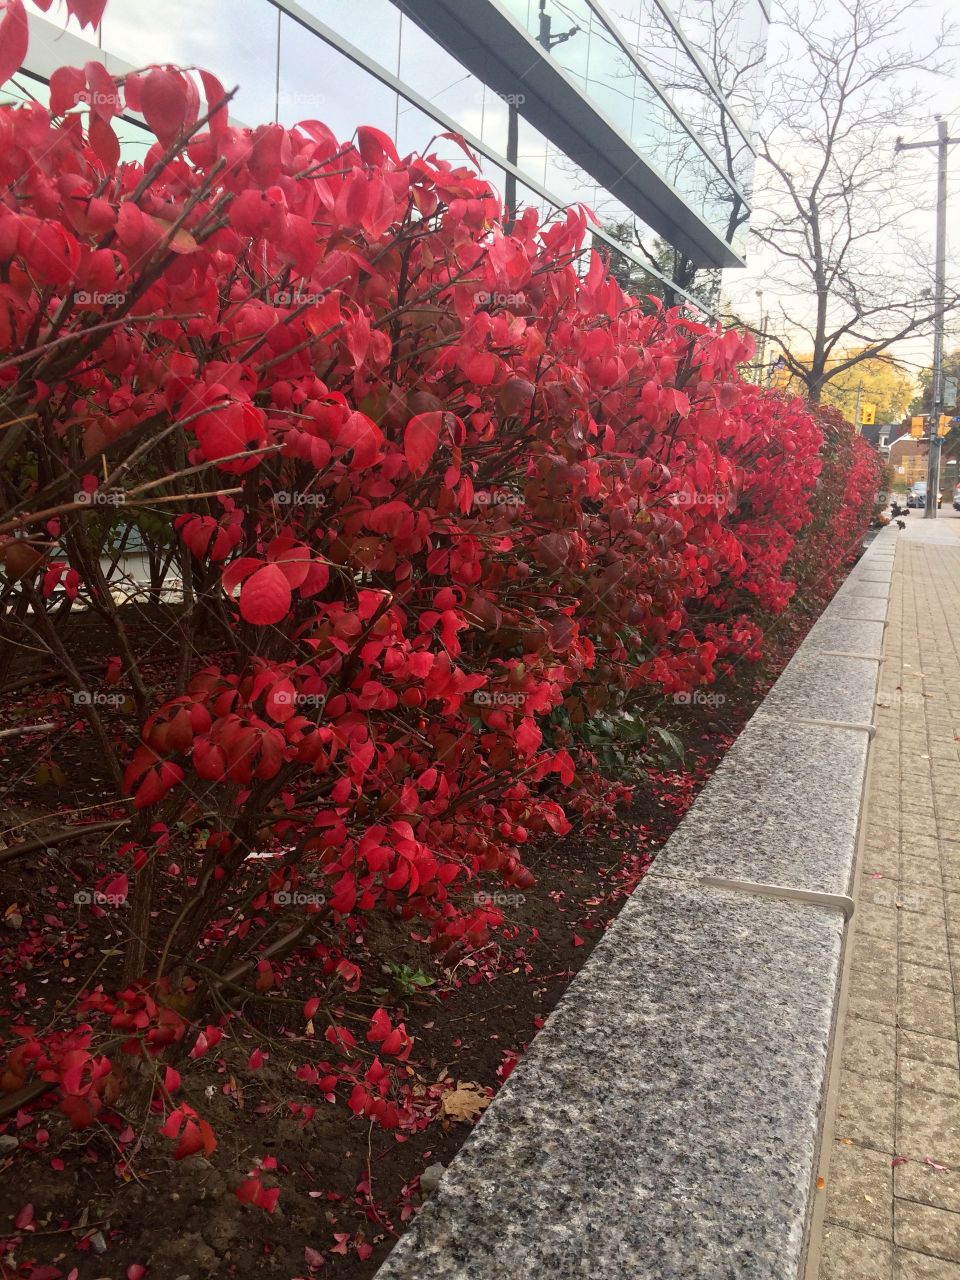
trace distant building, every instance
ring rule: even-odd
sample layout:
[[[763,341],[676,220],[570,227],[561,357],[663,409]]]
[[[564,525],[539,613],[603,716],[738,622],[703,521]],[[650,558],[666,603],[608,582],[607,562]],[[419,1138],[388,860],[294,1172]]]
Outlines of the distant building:
[[[889,462],[892,469],[894,485],[908,488],[917,482],[926,480],[930,437],[913,438],[908,431],[891,442],[889,448]],[[960,465],[957,458],[945,455],[941,459],[941,492],[952,498],[959,477]]]
[[[889,460],[893,473],[894,483],[903,483],[908,487],[918,481],[926,479],[929,448],[929,436],[918,439],[907,433],[891,441],[889,448]]]
[[[882,453],[886,453],[891,442],[891,438],[895,438],[901,433],[902,429],[899,423],[893,424],[866,424],[861,427],[860,434],[870,445]]]

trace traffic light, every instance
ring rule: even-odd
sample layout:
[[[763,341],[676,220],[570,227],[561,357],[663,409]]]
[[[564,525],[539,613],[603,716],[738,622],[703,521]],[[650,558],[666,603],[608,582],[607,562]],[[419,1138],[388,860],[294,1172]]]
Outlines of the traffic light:
[[[861,425],[874,425],[876,408],[875,404],[863,403],[861,410]]]
[[[948,434],[951,428],[951,420],[949,416],[945,414],[941,414],[939,418],[937,433],[938,437],[942,437]]]
[[[913,438],[919,439],[924,435],[925,425],[925,420],[923,416],[913,416],[910,420],[910,433]]]

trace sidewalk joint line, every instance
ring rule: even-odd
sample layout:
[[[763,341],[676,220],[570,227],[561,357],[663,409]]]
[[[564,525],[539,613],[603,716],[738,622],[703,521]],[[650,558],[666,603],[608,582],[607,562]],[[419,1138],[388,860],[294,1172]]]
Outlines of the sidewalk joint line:
[[[849,895],[832,893],[801,888],[710,876],[702,876],[693,881],[700,886],[741,892],[788,901],[797,901],[839,910],[843,913],[845,922],[849,922],[855,911],[854,901]]]
[[[836,721],[827,719],[796,717],[795,723],[824,727],[831,727],[852,730],[859,730],[867,733],[868,737],[872,739],[875,735],[877,730],[875,725],[871,723],[850,722]]]
[[[850,651],[818,651],[824,656],[840,657],[845,658],[858,659],[880,663],[885,660],[882,656]]]

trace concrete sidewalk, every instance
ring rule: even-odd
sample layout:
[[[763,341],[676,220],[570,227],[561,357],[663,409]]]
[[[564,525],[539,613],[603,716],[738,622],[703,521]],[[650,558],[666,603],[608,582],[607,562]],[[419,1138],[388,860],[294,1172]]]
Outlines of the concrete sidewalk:
[[[935,522],[913,512],[898,537],[883,533],[896,548],[874,739],[848,976],[838,1030],[836,1088],[825,1134],[823,1223],[811,1253],[811,1274],[822,1280],[960,1280],[960,1058],[958,1054],[958,1001],[960,997],[960,549],[960,517],[945,507]]]

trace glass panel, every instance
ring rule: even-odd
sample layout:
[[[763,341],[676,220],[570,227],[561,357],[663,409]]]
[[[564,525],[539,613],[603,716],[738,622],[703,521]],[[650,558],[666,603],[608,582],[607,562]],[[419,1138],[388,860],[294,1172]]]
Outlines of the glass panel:
[[[394,138],[397,131],[397,94],[318,36],[284,14],[281,18],[278,114],[280,122],[288,126],[304,119],[319,119],[330,128],[340,142],[350,139],[359,124],[373,125]]]
[[[725,173],[748,195],[752,181],[753,157],[748,141],[674,30],[658,0],[615,0],[620,30]],[[687,40],[696,51],[707,72],[744,127],[749,130],[754,119],[765,60],[767,22],[756,0],[712,0],[708,6],[700,0],[675,0],[674,14]]]
[[[403,82],[457,122],[458,126],[480,136],[484,121],[484,85],[408,18],[401,22],[400,41],[399,75]],[[506,136],[505,132],[498,146],[505,148]],[[401,103],[401,115],[405,107]]]
[[[246,124],[255,125],[274,120],[276,107],[276,72],[278,11],[265,0],[204,0],[199,11],[195,0],[109,0],[102,22],[102,45],[107,51],[137,66],[168,62],[198,66],[215,73],[227,89],[240,87],[230,106],[232,116]]]
[[[340,36],[377,61],[394,74],[398,73],[399,40],[401,20],[400,12],[390,0],[297,0],[300,7],[326,24]]]
[[[725,176],[740,173],[739,151],[744,145],[737,132],[718,123],[728,118],[654,0],[622,0],[626,10],[616,31],[599,17],[587,0],[547,0],[542,11],[529,0],[500,0],[504,8],[540,43],[641,155],[649,159],[682,196],[719,234],[727,236],[734,220],[733,210],[740,203]],[[717,163],[711,163],[686,125],[657,92],[620,40],[649,62],[651,49],[657,54],[651,70],[676,106],[697,111],[697,119],[688,122],[696,134],[702,131],[704,144]],[[729,155],[725,139],[733,131],[738,155]],[[718,0],[729,5],[737,0]]]

